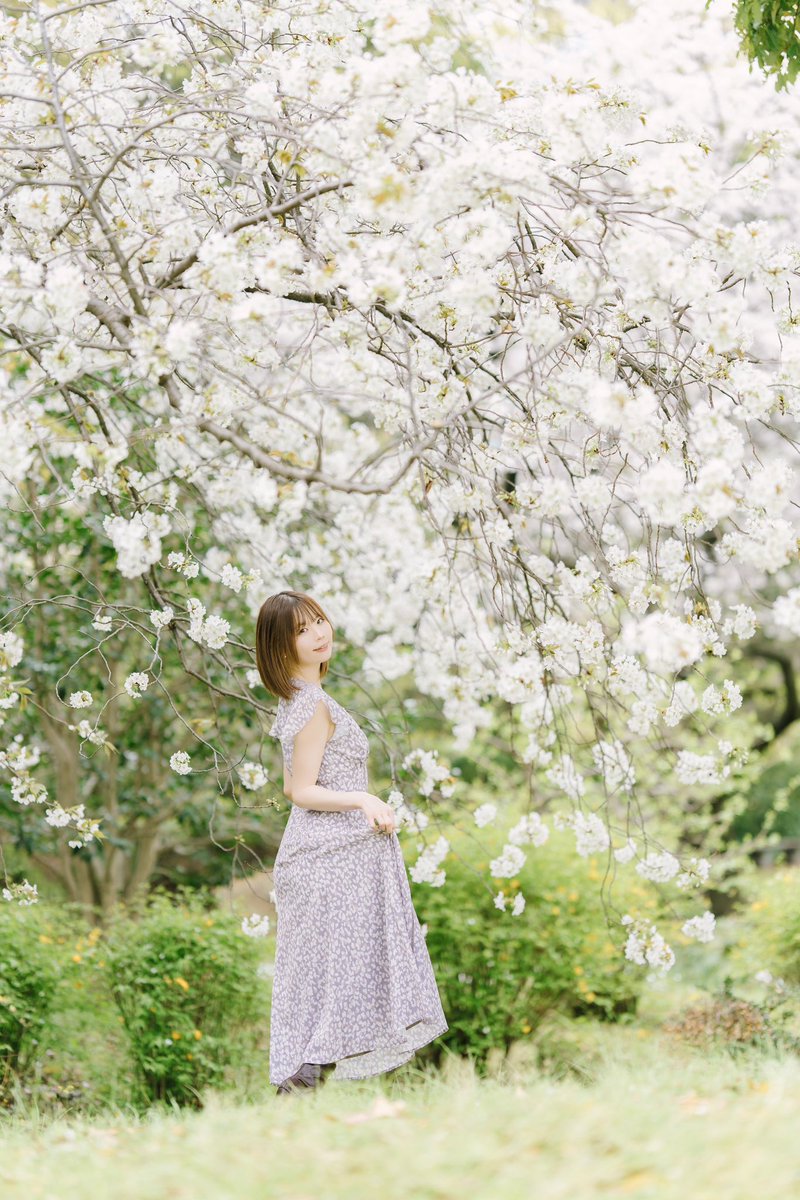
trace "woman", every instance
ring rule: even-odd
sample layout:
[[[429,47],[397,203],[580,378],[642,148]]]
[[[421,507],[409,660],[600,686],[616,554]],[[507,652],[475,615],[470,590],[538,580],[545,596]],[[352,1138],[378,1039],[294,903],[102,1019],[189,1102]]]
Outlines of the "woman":
[[[264,687],[279,697],[277,715],[269,734],[281,740],[284,768],[284,791],[293,804],[274,864],[277,927],[270,1035],[270,1082],[278,1085],[278,1095],[316,1085],[326,1064],[335,1079],[359,1079],[395,1069],[448,1029],[425,941],[414,907],[391,806],[368,791],[368,740],[352,716],[320,686],[332,656],[333,629],[321,607],[306,594],[290,590],[268,597],[257,616],[256,661]]]

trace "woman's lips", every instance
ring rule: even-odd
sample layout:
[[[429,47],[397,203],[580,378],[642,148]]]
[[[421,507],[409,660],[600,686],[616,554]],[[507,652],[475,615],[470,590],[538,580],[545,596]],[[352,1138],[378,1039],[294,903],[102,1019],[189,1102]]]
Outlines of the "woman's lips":
[[[328,649],[328,643],[327,643],[321,647],[317,648],[316,652],[323,652]]]

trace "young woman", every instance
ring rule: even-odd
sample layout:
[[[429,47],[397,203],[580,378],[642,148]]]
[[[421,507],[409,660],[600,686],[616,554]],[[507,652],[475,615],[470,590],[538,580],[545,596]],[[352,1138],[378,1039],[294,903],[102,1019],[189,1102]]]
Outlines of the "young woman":
[[[284,767],[284,791],[293,804],[274,864],[277,927],[270,1035],[270,1080],[281,1094],[317,1085],[325,1064],[334,1079],[358,1079],[395,1069],[448,1029],[425,940],[414,908],[392,807],[368,791],[368,740],[352,716],[320,686],[332,657],[333,629],[321,607],[307,594],[286,590],[266,599],[257,617],[256,662],[265,687],[280,698],[271,734],[281,741]]]

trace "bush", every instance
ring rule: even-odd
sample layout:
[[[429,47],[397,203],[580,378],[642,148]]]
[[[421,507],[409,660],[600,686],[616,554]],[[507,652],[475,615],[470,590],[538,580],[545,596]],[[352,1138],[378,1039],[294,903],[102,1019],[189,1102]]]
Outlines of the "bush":
[[[767,1041],[775,1042],[775,1035],[767,1014],[758,1006],[749,1001],[731,996],[721,996],[703,1004],[686,1008],[678,1015],[663,1023],[664,1031],[679,1040],[704,1048],[717,1044],[723,1044],[730,1047],[759,1045]]]
[[[623,959],[624,931],[621,925],[617,943],[612,942],[600,894],[604,868],[597,857],[576,858],[572,837],[555,831],[543,847],[526,847],[528,858],[518,878],[494,880],[495,889],[480,887],[488,862],[477,862],[466,835],[448,833],[452,849],[444,865],[448,876],[443,888],[411,883],[414,904],[420,920],[427,924],[427,943],[450,1029],[427,1053],[438,1057],[442,1046],[472,1057],[480,1070],[492,1048],[506,1049],[518,1038],[527,1037],[549,1012],[616,1020],[635,1012],[646,972]],[[622,875],[614,883],[613,898],[615,909],[648,912],[656,903],[642,882]],[[499,855],[504,838],[497,831],[485,827],[480,833],[484,858]],[[526,907],[519,916],[511,915],[510,904],[518,889],[526,897]],[[493,896],[501,889],[508,896],[509,909],[498,911]]]
[[[752,974],[761,970],[769,970],[792,984],[800,984],[800,869],[791,867],[760,872],[751,886],[751,899],[740,920],[739,943],[731,952],[732,961]]]
[[[237,1065],[252,1045],[254,1028],[263,1018],[264,1005],[261,982],[256,973],[260,953],[253,939],[242,933],[239,918],[209,907],[211,900],[188,892],[173,898],[159,891],[130,908],[120,908],[110,922],[106,958],[109,985],[121,1015],[144,1097],[148,1100],[169,1100],[200,1107],[203,1087],[222,1082],[227,1069]]]
[[[0,1056],[0,1087],[5,1102],[14,1081],[23,1077],[37,1048],[51,1011],[59,979],[61,965],[49,946],[41,940],[42,913],[36,911],[37,906],[18,907],[4,902],[0,907]]]

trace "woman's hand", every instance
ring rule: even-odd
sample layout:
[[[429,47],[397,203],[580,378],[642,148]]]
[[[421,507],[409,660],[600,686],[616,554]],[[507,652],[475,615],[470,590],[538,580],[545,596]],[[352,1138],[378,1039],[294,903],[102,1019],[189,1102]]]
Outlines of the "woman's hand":
[[[397,818],[394,809],[375,795],[365,792],[360,806],[372,828],[379,832],[390,834],[395,831]]]

